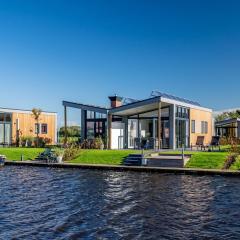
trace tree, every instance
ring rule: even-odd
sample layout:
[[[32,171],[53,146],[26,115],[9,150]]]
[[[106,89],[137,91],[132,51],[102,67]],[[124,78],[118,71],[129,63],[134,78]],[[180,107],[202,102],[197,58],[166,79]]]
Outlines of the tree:
[[[67,129],[67,133],[68,137],[79,137],[80,135],[80,126],[68,126]],[[66,128],[62,127],[59,129],[59,135],[60,137],[64,137],[65,129]]]
[[[217,116],[216,117],[216,121],[222,121],[227,119],[236,118],[240,118],[240,110],[236,110],[236,111],[229,112],[225,112]]]
[[[33,116],[37,124],[36,132],[37,138],[37,148],[39,144],[38,145],[39,141],[39,124],[40,116],[42,112],[43,111],[39,108],[40,109],[36,108],[33,108],[32,111]]]

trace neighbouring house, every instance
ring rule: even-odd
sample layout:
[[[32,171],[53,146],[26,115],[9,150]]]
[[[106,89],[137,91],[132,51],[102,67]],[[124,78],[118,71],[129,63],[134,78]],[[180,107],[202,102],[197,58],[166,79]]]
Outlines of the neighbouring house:
[[[6,108],[0,108],[0,146],[4,145],[6,146],[16,144],[21,138],[26,137],[30,137],[28,136],[35,137],[38,130],[39,134],[39,137],[45,138],[49,138],[51,144],[56,143],[57,139],[57,113],[51,112],[47,112],[43,111],[40,116],[39,123],[36,123],[33,115],[31,110],[12,109]]]
[[[231,138],[236,138],[240,139],[240,118],[231,116],[231,113],[236,113],[240,108],[235,108],[233,109],[227,109],[213,112],[213,116],[215,119],[220,115],[226,115],[226,118],[220,121],[216,121],[214,122],[215,128],[214,127],[215,135],[222,137]]]
[[[202,107],[199,103],[156,91],[153,91],[148,99],[138,100],[123,98],[117,95],[109,97],[110,103],[110,107],[103,107],[80,103],[63,101],[64,111],[64,119],[65,127],[67,127],[67,108],[76,108],[81,110],[81,140],[90,139],[101,137],[104,141],[108,149],[146,148],[157,149],[170,149],[181,148],[182,146],[189,147],[196,144],[197,136],[205,136],[204,140],[205,144],[209,144],[212,137],[212,110],[208,108]],[[67,135],[64,139],[67,140]]]
[[[217,136],[229,138],[240,138],[240,119],[238,118],[234,118],[230,119],[227,119],[220,121],[215,122],[215,132]]]

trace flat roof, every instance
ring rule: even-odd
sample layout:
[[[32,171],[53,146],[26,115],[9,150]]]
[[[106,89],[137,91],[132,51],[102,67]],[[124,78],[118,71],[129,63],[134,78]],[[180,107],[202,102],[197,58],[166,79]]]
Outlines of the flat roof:
[[[0,112],[11,112],[26,113],[32,113],[32,110],[21,109],[11,108],[0,107]],[[47,114],[52,114],[50,115],[55,114],[56,116],[57,112],[53,112],[47,111],[42,110],[42,113]]]
[[[215,122],[215,126],[218,127],[216,126],[221,126],[230,124],[240,122],[240,118],[230,118],[232,119],[227,119],[220,121]]]
[[[175,96],[170,94],[165,93],[155,90],[156,91],[152,91],[151,96],[154,97],[158,96],[169,99],[177,101],[184,103],[190,104],[193,105],[200,107],[202,105],[196,101],[189,100],[184,98]]]
[[[178,97],[168,94],[157,91],[152,91],[151,96],[151,97],[141,100],[135,100],[129,103],[121,105],[121,106],[113,108],[110,108],[99,106],[87,104],[64,101],[62,102],[64,106],[65,106],[82,109],[92,111],[97,111],[101,113],[107,113],[107,112],[118,115],[132,114],[133,109],[135,109],[135,114],[141,113],[145,111],[154,110],[157,108],[158,101],[163,103],[163,105],[169,104],[167,105],[173,104],[189,108],[192,108],[205,111],[212,112],[212,109],[203,107],[197,102]]]

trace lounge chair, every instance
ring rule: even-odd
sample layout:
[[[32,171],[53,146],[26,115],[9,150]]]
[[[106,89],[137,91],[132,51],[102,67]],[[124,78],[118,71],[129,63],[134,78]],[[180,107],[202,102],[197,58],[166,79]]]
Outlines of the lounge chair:
[[[136,138],[138,137],[134,138],[134,148],[137,149],[141,149],[141,138]]]
[[[197,151],[198,150],[200,146],[201,150],[201,152],[203,148],[205,151],[206,147],[204,144],[204,141],[205,137],[203,136],[198,136],[196,142],[196,144],[194,145],[191,144],[191,150],[193,150],[193,147],[197,147]]]
[[[43,151],[45,152],[40,153],[36,159],[35,157],[35,160],[40,161],[52,162],[56,162],[56,156],[54,152],[55,151],[49,148],[47,148]]]
[[[213,136],[211,140],[211,142],[209,146],[208,147],[209,151],[213,151],[214,149],[214,147],[219,149],[220,152],[220,136]]]

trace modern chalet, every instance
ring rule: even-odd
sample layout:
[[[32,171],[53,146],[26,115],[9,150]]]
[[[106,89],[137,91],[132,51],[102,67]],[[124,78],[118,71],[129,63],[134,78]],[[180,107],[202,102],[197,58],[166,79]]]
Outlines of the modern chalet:
[[[51,112],[47,112],[43,111],[40,116],[39,122],[37,124],[34,118],[31,110],[12,109],[6,108],[0,108],[0,146],[8,146],[16,143],[22,137],[32,136],[32,137],[36,136],[37,131],[39,133],[39,137],[49,138],[51,144],[55,144],[57,141],[57,113]]]
[[[108,149],[126,149],[135,148],[164,149],[174,149],[184,147],[189,147],[196,144],[197,136],[204,136],[204,140],[205,144],[210,144],[212,135],[212,110],[208,108],[202,107],[199,103],[156,91],[154,90],[149,98],[142,100],[137,100],[121,97],[116,95],[109,97],[110,103],[110,107],[103,107],[73,102],[63,101],[65,126],[67,128],[67,108],[76,108],[81,110],[81,141],[98,137],[103,139]]]

